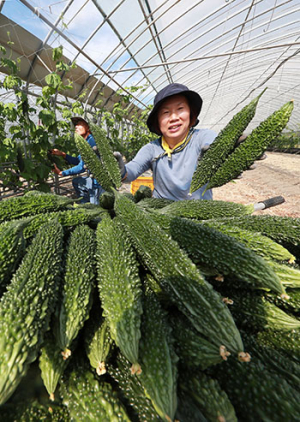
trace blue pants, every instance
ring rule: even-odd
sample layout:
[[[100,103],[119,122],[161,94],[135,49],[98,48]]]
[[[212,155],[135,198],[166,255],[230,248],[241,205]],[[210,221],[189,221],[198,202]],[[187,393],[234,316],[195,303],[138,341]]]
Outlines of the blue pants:
[[[77,196],[82,198],[80,202],[83,203],[87,203],[89,202],[96,205],[99,205],[99,199],[100,195],[104,192],[104,190],[93,178],[89,177],[77,176],[79,177],[73,178],[72,183],[75,190]]]

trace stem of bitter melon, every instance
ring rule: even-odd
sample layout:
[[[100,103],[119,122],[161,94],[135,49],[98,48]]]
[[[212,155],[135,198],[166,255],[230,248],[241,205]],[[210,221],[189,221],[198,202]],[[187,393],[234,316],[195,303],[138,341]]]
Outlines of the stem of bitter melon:
[[[97,368],[96,367],[96,371],[99,376],[105,374],[106,372],[105,362],[100,362]]]
[[[230,357],[230,352],[228,351],[227,350],[225,346],[223,345],[221,345],[220,348],[220,355],[222,358],[222,359],[226,361],[228,357],[229,355]]]
[[[132,363],[131,369],[131,373],[132,375],[137,374],[137,375],[141,374],[142,370],[140,364],[136,363],[134,363],[133,365]]]
[[[62,355],[64,360],[66,360],[70,355],[71,357],[71,350],[66,348],[65,350],[61,352]]]
[[[250,354],[249,353],[241,352],[238,355],[238,360],[241,362],[250,362],[251,358]]]

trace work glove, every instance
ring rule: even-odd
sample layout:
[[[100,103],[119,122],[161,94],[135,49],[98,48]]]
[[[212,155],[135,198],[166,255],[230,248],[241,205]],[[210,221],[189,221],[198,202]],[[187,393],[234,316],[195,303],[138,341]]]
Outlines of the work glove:
[[[211,145],[208,144],[204,145],[201,149],[200,153],[198,157],[198,161],[200,161],[203,157],[207,150],[208,150],[210,146]]]
[[[125,177],[126,173],[125,162],[124,164],[123,158],[121,153],[117,151],[114,151],[113,154],[116,159],[117,160],[120,171],[120,172],[122,179]]]

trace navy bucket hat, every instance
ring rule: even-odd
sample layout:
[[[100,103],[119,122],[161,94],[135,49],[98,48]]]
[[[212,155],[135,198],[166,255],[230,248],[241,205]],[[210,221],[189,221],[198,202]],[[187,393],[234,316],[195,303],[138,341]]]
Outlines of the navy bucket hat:
[[[89,125],[89,124],[85,119],[80,116],[74,116],[76,117],[71,117],[71,120],[74,126],[75,126],[80,122],[84,122],[88,127]]]
[[[150,131],[160,136],[161,134],[158,124],[157,117],[157,113],[161,105],[165,99],[178,94],[184,95],[187,99],[191,108],[195,115],[196,120],[193,126],[195,126],[200,122],[197,118],[201,110],[202,104],[202,99],[199,94],[194,91],[189,90],[187,86],[177,83],[173,83],[168,85],[156,94],[154,101],[154,106],[149,115],[147,121],[147,125]]]

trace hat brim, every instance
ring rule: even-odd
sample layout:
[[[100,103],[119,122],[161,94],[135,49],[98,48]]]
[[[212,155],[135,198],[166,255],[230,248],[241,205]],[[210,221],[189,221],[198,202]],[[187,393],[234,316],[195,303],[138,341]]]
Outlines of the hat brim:
[[[202,99],[199,94],[194,91],[187,90],[172,94],[163,98],[158,102],[155,105],[151,111],[147,119],[147,126],[151,132],[161,136],[161,133],[159,129],[157,118],[157,113],[160,107],[164,101],[174,95],[184,95],[187,99],[191,108],[191,104],[195,113],[195,122],[192,126],[196,126],[199,122],[198,118],[197,118],[200,113],[202,106]]]
[[[88,127],[89,125],[89,124],[84,118],[80,117],[71,117],[71,120],[74,126],[75,126],[80,122],[84,122]]]

